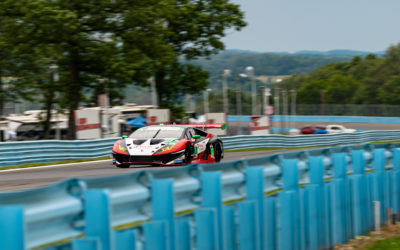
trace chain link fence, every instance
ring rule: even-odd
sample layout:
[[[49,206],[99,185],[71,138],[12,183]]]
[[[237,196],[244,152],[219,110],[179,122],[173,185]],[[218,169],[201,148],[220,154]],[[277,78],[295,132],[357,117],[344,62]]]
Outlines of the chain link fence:
[[[274,107],[274,114],[281,115],[313,115],[317,116],[321,115],[328,116],[368,116],[391,117],[400,117],[400,105],[375,105],[353,104],[298,104],[294,105],[292,104],[285,106],[281,104],[279,108]],[[262,102],[258,101],[256,104],[256,113],[253,114],[251,104],[243,104],[239,106],[235,103],[229,103],[229,115],[264,115],[264,108]],[[209,112],[223,112],[222,99],[220,103],[209,104]],[[196,104],[196,114],[203,114],[205,109],[203,101]]]

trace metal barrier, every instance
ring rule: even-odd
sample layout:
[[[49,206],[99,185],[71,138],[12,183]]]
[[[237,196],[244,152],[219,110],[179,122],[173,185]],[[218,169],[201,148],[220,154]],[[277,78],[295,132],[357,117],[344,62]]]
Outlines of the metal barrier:
[[[108,138],[110,139],[88,140],[64,141],[51,140],[47,141],[21,142],[9,142],[0,144],[0,168],[5,166],[26,164],[27,163],[39,163],[70,160],[94,158],[104,157],[111,154],[111,150],[113,143],[119,138]],[[225,150],[251,149],[262,148],[277,148],[300,147],[325,146],[344,145],[382,141],[391,141],[400,139],[400,130],[380,130],[339,134],[317,135],[298,135],[294,136],[280,135],[244,136],[236,136],[222,137]]]
[[[118,138],[107,138],[109,139],[87,140],[75,140],[71,141],[63,140],[54,140],[32,141],[10,142],[0,143],[0,167],[5,166],[26,164],[27,163],[40,163],[60,161],[83,159],[96,158],[102,157],[110,155],[112,146]]]
[[[74,250],[89,249],[255,249],[330,249],[337,243],[343,243],[356,236],[373,230],[373,201],[379,201],[382,226],[388,216],[386,208],[391,207],[394,214],[400,213],[400,143],[388,144],[373,144],[322,149],[273,155],[266,157],[214,164],[205,164],[154,171],[142,171],[116,176],[97,178],[71,179],[47,187],[12,193],[0,193],[0,250],[40,248],[62,249],[70,247]]]

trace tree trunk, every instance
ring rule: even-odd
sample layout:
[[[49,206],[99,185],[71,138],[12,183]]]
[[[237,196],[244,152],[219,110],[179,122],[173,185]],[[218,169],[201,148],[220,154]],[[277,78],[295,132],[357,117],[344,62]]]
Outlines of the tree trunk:
[[[43,126],[43,139],[49,139],[49,137],[51,129],[52,108],[54,97],[54,92],[53,94],[51,90],[45,96],[45,105],[46,115]]]
[[[165,74],[162,70],[158,70],[156,73],[155,79],[156,83],[157,94],[158,100],[158,104],[159,108],[163,108],[164,107],[163,98],[163,92]]]
[[[75,116],[74,113],[79,106],[81,89],[78,64],[79,60],[77,51],[72,51],[71,54],[70,77],[71,82],[68,87],[67,97],[69,102],[68,107],[69,114],[68,117],[68,121],[67,140],[75,140],[76,138]]]
[[[2,118],[4,114],[4,94],[3,83],[2,79],[1,68],[0,69],[0,118]]]

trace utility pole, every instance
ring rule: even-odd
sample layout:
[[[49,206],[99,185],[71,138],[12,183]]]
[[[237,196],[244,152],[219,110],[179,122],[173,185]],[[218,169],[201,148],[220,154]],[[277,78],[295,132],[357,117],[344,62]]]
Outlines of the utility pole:
[[[249,78],[250,78],[252,90],[252,115],[256,115],[257,114],[256,101],[256,95],[257,97],[256,90],[256,86],[254,76],[254,67],[250,66],[249,66],[247,67],[246,68],[246,73]]]
[[[280,133],[281,123],[281,122],[277,120],[279,119],[278,117],[280,112],[280,108],[279,106],[280,102],[279,97],[280,93],[280,89],[279,88],[275,88],[274,93],[274,115],[277,126],[278,124],[277,131],[279,131]]]
[[[209,113],[209,91],[213,90],[211,89],[206,89],[205,91],[204,89],[203,95],[204,101],[203,99],[204,105],[204,114]]]
[[[151,77],[148,79],[148,83],[150,83],[151,90],[152,104],[154,106],[158,107],[159,103],[158,105],[157,98],[157,94],[155,78],[153,77]]]
[[[231,74],[231,70],[229,69],[225,69],[223,74],[222,75],[222,81],[223,87],[222,85],[223,95],[223,112],[225,113],[229,113],[228,94],[227,79]]]
[[[288,112],[288,101],[287,90],[282,90],[282,94],[283,108],[284,125],[282,126],[284,127],[283,131],[285,134],[286,130],[286,129],[288,126],[287,122],[288,118],[287,120]]]
[[[291,92],[291,105],[292,123],[291,128],[296,128],[296,124],[295,120],[296,116],[296,89],[293,89],[289,92]]]
[[[242,134],[241,123],[242,109],[241,94],[240,79],[237,75],[234,80],[236,84],[236,113],[238,117],[238,134]]]

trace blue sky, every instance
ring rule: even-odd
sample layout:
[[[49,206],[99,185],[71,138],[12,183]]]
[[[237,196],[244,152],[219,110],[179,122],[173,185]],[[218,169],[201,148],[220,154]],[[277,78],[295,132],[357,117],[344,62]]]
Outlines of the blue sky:
[[[294,52],[302,50],[315,50],[326,51],[336,49],[345,49],[369,51],[374,52],[386,50],[390,46],[400,42],[400,0],[395,0],[231,0],[235,3],[239,4],[245,13],[248,26],[241,31],[229,31],[223,40],[227,49],[236,49],[253,50],[263,52]]]

